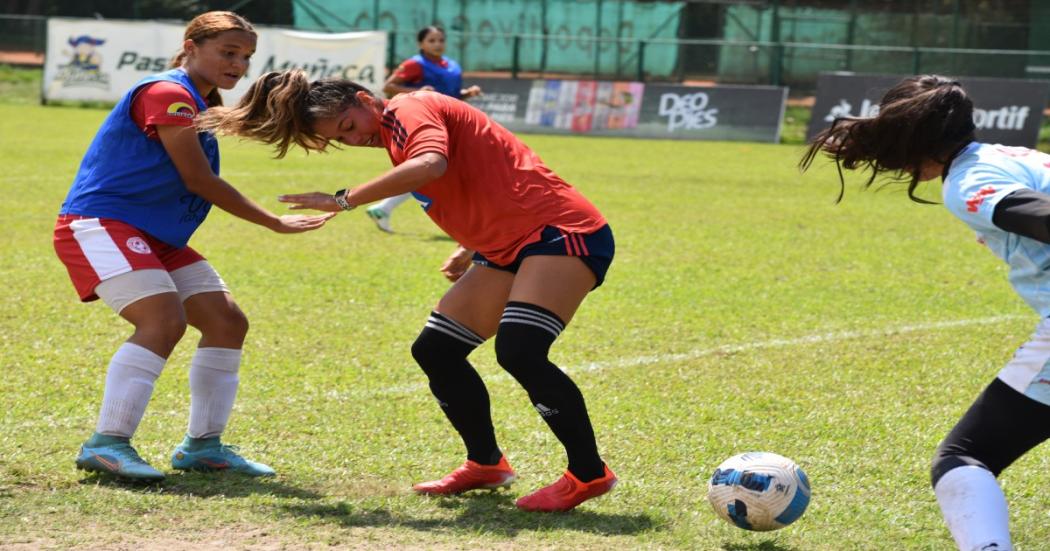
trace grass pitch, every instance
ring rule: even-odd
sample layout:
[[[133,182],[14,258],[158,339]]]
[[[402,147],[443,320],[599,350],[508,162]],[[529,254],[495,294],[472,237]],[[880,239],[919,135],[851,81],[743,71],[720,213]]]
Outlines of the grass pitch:
[[[0,546],[72,548],[433,548],[570,549],[617,548],[758,550],[947,549],[952,545],[929,488],[927,463],[937,443],[1038,321],[1008,288],[1004,267],[941,207],[912,205],[899,189],[860,193],[853,180],[841,205],[832,204],[838,190],[834,169],[825,166],[802,178],[797,172],[798,146],[526,136],[526,141],[558,172],[595,202],[611,222],[619,248],[605,286],[594,292],[553,349],[553,359],[574,377],[586,396],[603,455],[623,481],[613,493],[563,515],[527,514],[513,508],[513,499],[555,479],[565,466],[562,450],[518,387],[498,367],[489,342],[471,357],[489,386],[500,444],[521,476],[511,491],[432,500],[411,494],[410,483],[443,474],[463,460],[461,445],[431,397],[407,349],[447,284],[437,269],[453,245],[415,206],[406,205],[394,214],[395,235],[380,234],[362,213],[342,214],[321,231],[292,237],[274,234],[216,210],[191,243],[219,269],[251,321],[238,401],[225,439],[279,471],[274,481],[180,473],[152,488],[121,484],[73,470],[77,446],[93,431],[108,359],[131,329],[101,304],[80,305],[50,245],[54,216],[105,110],[0,104],[0,155],[5,193],[0,265],[6,296],[0,304]],[[746,450],[769,450],[795,459],[814,484],[811,507],[796,524],[775,533],[747,533],[717,519],[705,501],[706,477],[724,458]],[[260,146],[223,141],[223,177],[275,211],[278,193],[334,189],[366,179],[389,166],[384,151],[349,150],[276,161]],[[186,372],[196,337],[191,329],[171,358],[134,442],[147,460],[169,472],[168,455],[185,431],[189,398]],[[1047,450],[1036,449],[1002,476],[1018,550],[1041,549],[1050,538],[1044,489],[1050,482]]]

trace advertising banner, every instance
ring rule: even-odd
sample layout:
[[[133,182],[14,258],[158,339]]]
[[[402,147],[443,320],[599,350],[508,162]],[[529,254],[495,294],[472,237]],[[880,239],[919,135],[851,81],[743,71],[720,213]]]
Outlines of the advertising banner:
[[[978,141],[1016,146],[1032,147],[1036,145],[1043,112],[1050,94],[1050,82],[1033,80],[960,77],[959,80],[974,102],[974,119]],[[807,139],[811,139],[821,130],[828,127],[837,116],[872,116],[877,115],[882,94],[907,76],[901,75],[867,75],[847,73],[823,73],[818,78],[817,94],[807,132]]]
[[[485,93],[469,101],[511,130],[520,132],[704,140],[779,141],[780,128],[787,89],[782,87],[735,86],[690,87],[673,85],[583,80],[540,80],[466,79],[465,84],[479,84]]]
[[[181,48],[184,25],[146,21],[122,21],[87,19],[49,18],[48,24],[47,52],[44,69],[43,100],[77,100],[115,102],[142,77],[166,70],[169,62]],[[258,41],[248,74],[234,89],[221,91],[226,104],[233,104],[262,73],[296,68],[303,69],[311,78],[338,77],[352,79],[380,94],[385,78],[386,32],[359,32],[332,34],[292,31],[257,26]]]

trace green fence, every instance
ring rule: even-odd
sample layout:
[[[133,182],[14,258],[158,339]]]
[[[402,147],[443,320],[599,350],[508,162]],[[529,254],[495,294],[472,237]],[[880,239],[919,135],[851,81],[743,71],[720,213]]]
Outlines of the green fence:
[[[391,65],[418,52],[416,32],[424,26],[435,25],[443,27],[448,33],[447,53],[469,71],[510,71],[515,55],[525,70],[543,69],[550,72],[613,75],[622,74],[630,56],[637,56],[638,42],[653,39],[675,39],[680,35],[680,16],[686,2],[640,2],[633,0],[342,0],[293,0],[294,27],[305,30],[336,32],[359,30],[383,30],[391,33]],[[672,48],[649,52],[645,72],[665,78],[673,74],[678,64],[677,50]]]
[[[825,71],[896,74],[940,73],[945,75],[1050,79],[1050,50],[1007,50],[822,44],[789,42],[656,38],[651,39],[482,32],[448,31],[450,53],[458,58],[467,72],[496,71],[517,77],[564,76],[600,79],[674,82],[693,81],[733,84],[770,84],[790,86],[794,94],[810,92],[815,88],[816,76]],[[46,19],[42,17],[0,15],[0,50],[45,52]],[[388,63],[391,67],[415,52],[415,32],[393,31],[389,42]],[[567,50],[581,55],[566,56]]]
[[[46,18],[41,16],[23,15],[0,15],[0,51],[13,51],[43,53],[46,48]]]

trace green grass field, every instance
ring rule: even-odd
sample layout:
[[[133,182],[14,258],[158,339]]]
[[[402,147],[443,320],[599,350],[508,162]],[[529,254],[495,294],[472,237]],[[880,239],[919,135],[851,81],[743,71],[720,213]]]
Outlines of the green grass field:
[[[420,498],[410,492],[412,482],[443,474],[463,461],[461,445],[432,399],[407,349],[447,284],[437,269],[453,245],[418,209],[406,205],[395,214],[396,235],[381,234],[361,212],[341,215],[319,232],[283,237],[216,211],[191,242],[222,272],[251,321],[238,401],[225,439],[279,470],[273,480],[175,473],[153,488],[127,485],[74,470],[76,448],[93,430],[108,358],[131,331],[101,303],[79,304],[50,243],[54,218],[80,159],[106,111],[0,103],[0,163],[5,194],[0,269],[7,297],[0,304],[0,548],[168,548],[707,549],[744,550],[949,549],[952,544],[929,487],[928,464],[935,445],[1038,322],[1006,283],[1004,267],[941,207],[912,205],[900,189],[861,193],[853,179],[842,204],[833,205],[839,187],[832,166],[798,175],[799,146],[525,136],[546,162],[596,203],[614,227],[619,251],[604,287],[593,293],[554,348],[552,359],[572,374],[586,395],[603,455],[622,480],[616,491],[569,514],[541,515],[516,511],[513,499],[555,479],[564,468],[563,452],[523,393],[501,370],[488,342],[471,357],[489,384],[497,433],[521,479],[510,491],[442,499]],[[706,477],[727,456],[749,450],[773,451],[797,460],[814,484],[810,509],[796,524],[775,533],[747,533],[717,519],[705,500]],[[352,150],[275,160],[262,147],[224,140],[223,175],[243,192],[276,210],[278,193],[334,189],[366,179],[389,165],[383,150]],[[145,458],[169,472],[168,454],[184,433],[188,409],[187,368],[196,337],[191,329],[170,360],[134,442]],[[1050,484],[1050,456],[1039,448],[1003,475],[1017,550],[1042,550],[1050,539],[1044,485]]]

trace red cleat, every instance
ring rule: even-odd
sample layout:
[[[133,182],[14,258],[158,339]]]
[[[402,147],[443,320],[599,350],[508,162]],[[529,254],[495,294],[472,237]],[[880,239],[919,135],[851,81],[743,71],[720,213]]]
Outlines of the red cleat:
[[[517,500],[516,505],[520,509],[528,511],[553,512],[562,512],[571,510],[586,500],[602,495],[612,490],[618,481],[617,476],[604,464],[604,476],[586,483],[579,481],[571,472],[567,471],[564,476],[553,484],[547,486]]]
[[[508,488],[516,479],[516,475],[504,456],[497,465],[483,465],[468,459],[464,464],[445,477],[439,480],[420,483],[413,486],[413,490],[420,494],[435,495],[452,495],[476,489],[493,489],[501,487]]]

